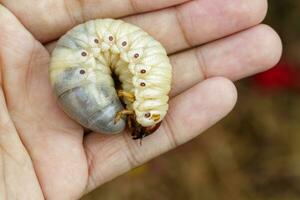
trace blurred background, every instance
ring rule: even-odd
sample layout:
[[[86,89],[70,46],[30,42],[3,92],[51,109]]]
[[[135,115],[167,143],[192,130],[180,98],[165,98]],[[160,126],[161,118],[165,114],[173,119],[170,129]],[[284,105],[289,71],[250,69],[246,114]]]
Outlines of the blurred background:
[[[300,194],[300,1],[294,0],[271,0],[270,4],[269,13],[265,22],[275,28],[282,37],[284,45],[284,54],[281,62],[273,69],[269,71],[239,82],[237,84],[239,92],[239,101],[233,112],[220,123],[210,129],[194,140],[106,184],[94,192],[81,199],[84,200],[94,200],[98,199],[113,200],[194,200],[284,200],[300,200]]]

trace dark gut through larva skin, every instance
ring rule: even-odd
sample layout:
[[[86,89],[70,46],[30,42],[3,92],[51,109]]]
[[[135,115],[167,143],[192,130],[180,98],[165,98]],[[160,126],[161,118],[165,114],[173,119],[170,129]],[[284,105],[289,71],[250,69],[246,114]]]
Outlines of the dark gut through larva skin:
[[[81,83],[77,85],[76,81],[80,80],[80,76],[85,76],[80,67],[74,67],[72,68],[68,68],[62,73],[60,77],[60,81],[56,85],[56,91],[60,91],[58,98],[60,104],[63,110],[74,119],[87,128],[93,131],[98,132],[109,134],[115,134],[120,132],[124,130],[126,124],[125,122],[126,118],[124,117],[116,123],[113,122],[117,112],[121,111],[124,109],[116,93],[115,89],[108,85],[103,82],[93,83],[89,83],[83,84]],[[63,82],[68,82],[68,89],[63,88],[66,84]],[[70,84],[73,80],[74,85],[70,89]]]

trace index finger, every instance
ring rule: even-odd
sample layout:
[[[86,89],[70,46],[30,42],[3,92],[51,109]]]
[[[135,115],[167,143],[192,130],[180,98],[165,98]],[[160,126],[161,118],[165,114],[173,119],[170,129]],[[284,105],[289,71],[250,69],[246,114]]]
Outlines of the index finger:
[[[190,0],[112,0],[108,1],[96,0],[74,1],[64,0],[42,1],[28,0],[24,1],[12,0],[0,0],[1,5],[2,4],[14,13],[24,25],[40,42],[48,42],[57,38],[72,27],[85,21],[97,18],[118,18],[140,13],[170,7]]]

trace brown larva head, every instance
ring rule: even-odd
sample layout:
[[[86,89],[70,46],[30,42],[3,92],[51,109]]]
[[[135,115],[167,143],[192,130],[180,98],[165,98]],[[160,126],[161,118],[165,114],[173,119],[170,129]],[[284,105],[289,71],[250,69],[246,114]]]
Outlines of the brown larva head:
[[[148,127],[144,127],[139,124],[135,121],[132,124],[132,134],[133,140],[136,140],[141,139],[141,140],[146,137],[152,134],[160,127],[161,123],[161,122],[158,123],[152,126]]]

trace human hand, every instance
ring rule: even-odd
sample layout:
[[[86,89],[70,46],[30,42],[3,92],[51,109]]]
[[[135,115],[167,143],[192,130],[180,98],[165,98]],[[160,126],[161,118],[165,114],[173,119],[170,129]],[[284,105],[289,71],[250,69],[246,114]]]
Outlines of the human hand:
[[[257,25],[264,19],[267,8],[266,0],[241,1],[237,0],[156,0],[148,1],[134,0],[122,1],[118,0],[104,1],[91,0],[81,1],[33,1],[0,0],[5,7],[0,5],[0,72],[1,76],[0,105],[0,153],[1,157],[0,168],[0,199],[56,199],[77,199],[100,185],[125,172],[195,137],[228,114],[236,102],[236,89],[230,80],[236,80],[266,70],[277,63],[281,54],[281,42],[276,33],[267,25]],[[90,18],[122,18],[126,21],[138,25],[157,39],[165,46],[171,58],[174,74],[169,112],[160,129],[154,134],[144,139],[142,147],[126,133],[113,136],[107,136],[95,133],[84,135],[83,128],[68,118],[58,107],[51,89],[48,76],[49,53],[45,47],[47,43],[55,40],[73,26]]]

